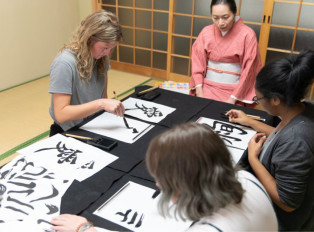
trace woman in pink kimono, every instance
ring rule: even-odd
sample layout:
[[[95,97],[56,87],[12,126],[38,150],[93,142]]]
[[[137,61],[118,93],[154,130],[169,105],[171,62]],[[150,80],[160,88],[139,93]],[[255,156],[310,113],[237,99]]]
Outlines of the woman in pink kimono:
[[[255,78],[262,66],[260,56],[258,45],[255,33],[252,29],[244,24],[239,16],[236,16],[237,8],[234,0],[213,0],[211,4],[211,11],[214,24],[205,27],[200,33],[192,48],[192,76],[190,81],[191,95],[212,99],[233,104],[241,105],[254,104],[252,99],[255,95],[254,84],[255,86]]]

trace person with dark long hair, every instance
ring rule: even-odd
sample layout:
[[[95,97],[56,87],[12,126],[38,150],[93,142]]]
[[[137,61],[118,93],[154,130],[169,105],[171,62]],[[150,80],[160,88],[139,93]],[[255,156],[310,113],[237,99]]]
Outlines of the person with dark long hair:
[[[234,0],[212,0],[210,7],[213,24],[203,28],[193,45],[191,58],[192,64],[192,75],[189,83],[191,88],[190,94],[195,96],[202,97],[233,104],[249,106],[251,107],[255,106],[252,98],[255,94],[254,87],[256,75],[262,67],[258,44],[255,32],[249,27],[244,24],[240,16],[237,16],[237,7]]]
[[[274,128],[258,121],[248,118],[243,111],[235,110],[231,110],[227,112],[230,122],[234,122],[251,127],[260,133],[256,134],[250,141],[248,147],[248,161],[255,174],[267,191],[273,202],[279,222],[280,230],[291,230],[298,231],[302,230],[313,231],[314,227],[314,115],[314,106],[313,102],[303,100],[311,85],[314,79],[314,51],[306,50],[299,54],[267,64],[258,74],[255,85],[256,95],[253,100],[261,105],[269,114],[280,117],[281,121],[278,126]]]

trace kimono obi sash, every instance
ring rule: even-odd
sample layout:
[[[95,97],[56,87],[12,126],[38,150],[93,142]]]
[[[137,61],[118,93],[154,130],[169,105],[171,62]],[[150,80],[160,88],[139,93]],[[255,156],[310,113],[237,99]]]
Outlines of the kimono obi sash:
[[[209,60],[208,61],[207,70],[205,78],[208,80],[219,83],[228,84],[238,84],[239,82],[240,77],[241,73],[241,67],[239,63],[233,63],[217,62]]]

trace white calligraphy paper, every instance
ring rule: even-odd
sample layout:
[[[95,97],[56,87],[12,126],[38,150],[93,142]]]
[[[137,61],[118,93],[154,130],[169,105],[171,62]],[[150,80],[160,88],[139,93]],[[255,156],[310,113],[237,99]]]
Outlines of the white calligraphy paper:
[[[0,199],[2,197],[0,209],[0,218],[6,223],[17,221],[23,221],[28,218],[35,212],[43,217],[50,217],[58,215],[60,211],[61,198],[73,181],[70,179],[58,179],[56,174],[51,169],[35,164],[37,163],[28,161],[26,156],[19,155],[7,165],[1,169],[0,188],[1,188]],[[40,218],[36,218],[37,222]]]
[[[171,218],[164,218],[158,213],[157,204],[159,197],[153,199],[152,196],[156,190],[132,182],[128,182],[126,187],[109,201],[104,207],[99,210],[98,209],[93,213],[99,216],[134,231],[184,231],[189,228],[191,221],[186,221],[184,222],[179,219]]]
[[[1,169],[0,178],[0,197],[1,201],[0,212],[0,217],[2,221],[9,224],[15,221],[21,221],[26,225],[30,220],[34,222],[36,227],[45,228],[50,227],[49,224],[51,217],[58,215],[60,211],[61,198],[74,179],[81,181],[91,176],[118,158],[111,154],[72,138],[58,134],[49,138],[40,141],[18,151],[19,155]]]
[[[212,119],[203,117],[202,117],[197,120],[197,123],[204,124],[202,123],[209,125],[223,140],[227,146],[236,148],[244,150],[248,147],[248,143],[254,134],[256,134],[256,131],[247,127],[226,122]]]
[[[81,181],[88,178],[118,158],[118,157],[95,147],[72,138],[69,138],[60,134],[56,134],[56,135],[40,141],[18,151],[19,153],[27,156],[29,162],[35,162],[36,164],[53,170],[56,175],[61,175],[60,178],[63,178],[65,174],[67,178],[72,178]]]
[[[128,115],[147,121],[155,123],[157,123],[164,119],[165,117],[175,111],[177,109],[163,105],[148,101],[133,98],[129,98],[122,102],[125,108],[125,114]]]
[[[243,154],[244,150],[231,147],[227,146],[227,148],[229,151],[231,155],[233,162],[234,167],[238,162]]]
[[[126,119],[129,126],[129,128],[127,128],[122,118],[107,112],[103,113],[92,120],[80,127],[81,129],[105,136],[128,143],[132,143],[141,137],[151,129],[155,126],[140,121],[128,118]]]

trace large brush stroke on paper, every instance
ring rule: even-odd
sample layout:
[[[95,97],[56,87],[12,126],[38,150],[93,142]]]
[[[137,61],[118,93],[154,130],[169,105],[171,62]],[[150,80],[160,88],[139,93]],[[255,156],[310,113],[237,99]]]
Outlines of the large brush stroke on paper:
[[[129,184],[119,193],[113,198],[100,210],[96,210],[94,214],[120,225],[133,231],[178,231],[176,232],[184,231],[189,228],[191,221],[186,221],[176,220],[174,217],[170,218],[164,218],[158,213],[157,204],[159,197],[153,199],[152,196],[154,194],[155,190],[142,185],[137,184],[133,182],[128,182]]]
[[[99,149],[76,140],[58,134],[54,136],[38,142],[18,151],[21,154],[1,169],[0,178],[0,197],[2,198],[0,209],[0,219],[5,222],[0,224],[0,231],[8,225],[14,225],[22,227],[32,221],[34,228],[41,228],[45,231],[50,228],[49,222],[53,216],[59,215],[60,211],[61,197],[71,184],[74,179],[82,181],[96,173],[110,163],[118,158],[110,154]]]
[[[133,98],[129,98],[122,102],[126,110],[124,114],[128,115],[147,121],[155,123],[159,122],[165,118],[177,109],[174,108],[159,104],[148,101]]]
[[[65,178],[59,179],[57,174],[52,171],[54,170],[42,166],[33,161],[28,160],[26,156],[19,155],[7,165],[1,169],[0,185],[4,188],[1,194],[0,219],[5,222],[0,224],[0,231],[5,231],[6,225],[10,225],[13,229],[12,224],[23,226],[26,220],[33,220],[35,224],[32,225],[44,228],[48,228],[51,226],[40,222],[43,222],[44,219],[50,221],[52,217],[57,216],[60,212],[61,198],[66,190],[71,184],[73,181]]]
[[[82,142],[75,139],[63,136],[63,135],[58,134],[56,135],[36,143],[18,151],[19,154],[27,155],[28,159],[52,170],[57,174],[60,174],[62,178],[66,169],[66,175],[69,179],[72,177],[80,181],[84,180],[91,176],[102,169],[109,164],[116,160],[118,157],[95,147]]]
[[[118,140],[128,143],[133,143],[151,129],[154,127],[149,124],[136,120],[128,118],[127,119],[128,124],[131,129],[127,128],[122,118],[107,112],[105,112],[98,116],[81,127],[79,128],[81,129],[112,138]]]
[[[250,140],[256,132],[256,131],[247,127],[235,124],[203,117],[202,117],[197,120],[197,123],[204,124],[202,123],[209,125],[223,140],[228,149],[232,155],[235,164],[238,162],[244,151],[248,146],[248,144]]]

